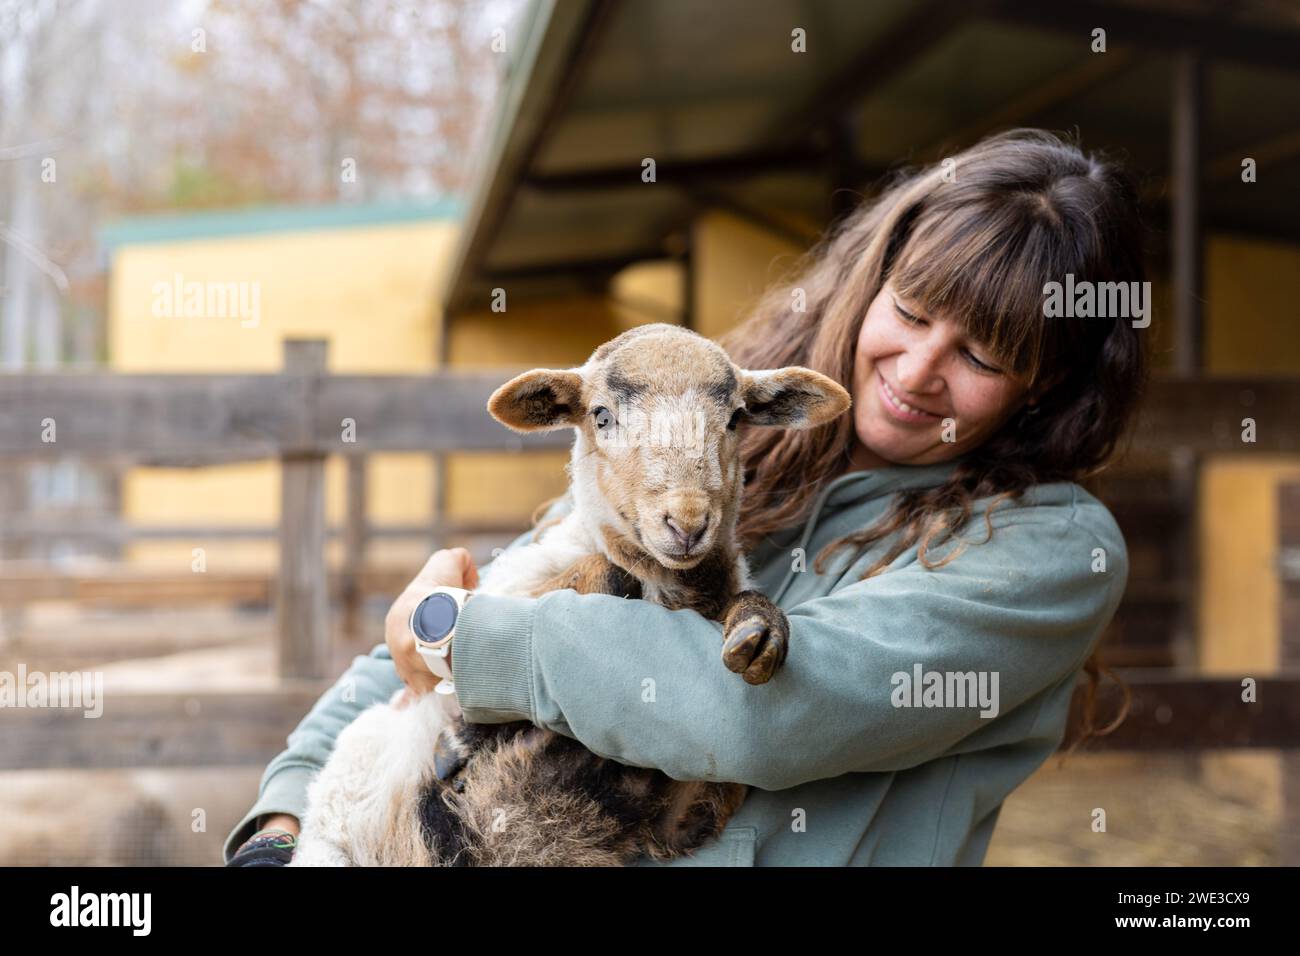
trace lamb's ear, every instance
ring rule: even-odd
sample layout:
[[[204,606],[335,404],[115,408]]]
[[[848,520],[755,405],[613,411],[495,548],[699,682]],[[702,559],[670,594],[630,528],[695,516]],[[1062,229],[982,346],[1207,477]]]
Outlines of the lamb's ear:
[[[832,420],[850,407],[851,400],[847,391],[829,377],[807,368],[792,366],[775,370],[747,371],[743,373],[741,395],[745,405],[743,420],[750,424],[800,429],[815,427]]]
[[[511,429],[521,432],[545,431],[577,424],[585,413],[582,402],[582,378],[577,372],[567,370],[535,369],[518,376],[498,388],[489,399],[487,407],[492,416]]]

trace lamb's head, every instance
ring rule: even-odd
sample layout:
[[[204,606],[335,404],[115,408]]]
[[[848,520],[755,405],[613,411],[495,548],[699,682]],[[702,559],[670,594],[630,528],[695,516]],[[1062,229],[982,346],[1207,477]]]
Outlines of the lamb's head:
[[[597,526],[628,541],[668,568],[692,568],[716,547],[732,547],[743,481],[739,451],[740,428],[752,427],[810,428],[830,421],[850,407],[849,393],[827,376],[799,366],[753,372],[736,367],[718,344],[679,326],[654,324],[634,328],[598,348],[583,366],[570,370],[536,369],[512,379],[494,392],[487,407],[493,416],[512,429],[526,433],[572,426],[577,432],[571,468],[576,509],[585,511]]]

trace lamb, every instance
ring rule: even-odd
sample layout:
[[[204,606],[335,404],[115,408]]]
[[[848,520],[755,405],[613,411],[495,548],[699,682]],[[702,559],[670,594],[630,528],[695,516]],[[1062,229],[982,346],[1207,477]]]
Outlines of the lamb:
[[[536,369],[512,379],[490,396],[488,412],[520,433],[572,426],[576,433],[570,464],[572,511],[537,531],[532,543],[504,552],[485,570],[477,592],[534,596],[562,588],[640,598],[674,609],[689,608],[722,624],[721,661],[751,685],[769,682],[786,659],[790,634],[784,613],[753,587],[735,532],[743,484],[739,452],[739,426],[811,428],[828,422],[849,408],[849,394],[833,380],[807,368],[743,371],[713,342],[679,326],[652,324],[630,330],[598,348],[583,366],[570,370]],[[294,865],[625,865],[642,854],[660,861],[691,852],[721,830],[743,801],[748,787],[733,783],[673,780],[658,770],[625,766],[590,753],[572,738],[525,722],[467,724],[446,695],[426,694],[399,710],[394,701],[369,708],[341,733],[329,761],[313,781]]]

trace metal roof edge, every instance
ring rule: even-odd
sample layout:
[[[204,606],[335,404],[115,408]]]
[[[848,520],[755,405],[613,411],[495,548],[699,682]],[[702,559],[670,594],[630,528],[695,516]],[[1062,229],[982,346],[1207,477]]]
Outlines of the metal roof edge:
[[[297,207],[279,206],[124,218],[102,225],[97,234],[101,250],[108,252],[123,246],[283,232],[346,228],[431,220],[459,220],[465,211],[461,199],[451,197],[434,200]]]
[[[526,14],[525,48],[513,65],[493,127],[486,158],[469,191],[469,207],[450,263],[449,280],[445,285],[442,304],[445,316],[460,310],[466,297],[469,265],[490,240],[509,201],[522,166],[529,159],[548,112],[568,77],[575,53],[601,0],[533,0]]]

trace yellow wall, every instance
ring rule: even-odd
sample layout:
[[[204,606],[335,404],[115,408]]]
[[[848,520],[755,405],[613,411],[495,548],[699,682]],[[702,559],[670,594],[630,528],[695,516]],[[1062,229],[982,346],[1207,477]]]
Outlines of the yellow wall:
[[[636,325],[657,321],[677,321],[681,305],[681,271],[676,265],[655,263],[632,267],[623,271],[614,281],[610,301],[592,297],[559,299],[511,304],[507,296],[505,312],[479,311],[458,316],[451,323],[448,346],[449,365],[456,368],[497,368],[521,371],[536,367],[573,367],[582,364],[597,346]],[[568,482],[564,469],[567,452],[518,454],[464,454],[447,456],[447,512],[466,519],[513,517],[524,523],[538,504],[563,492]]]
[[[1223,375],[1300,375],[1300,328],[1297,324],[1297,303],[1300,299],[1300,245],[1261,241],[1221,235],[1209,240],[1206,258],[1206,310],[1207,356],[1210,372]],[[1300,423],[1290,423],[1299,430]]]
[[[1278,515],[1277,510],[1277,485],[1283,481],[1300,481],[1300,459],[1295,456],[1218,456],[1202,469],[1200,546],[1203,559],[1200,630],[1200,657],[1203,668],[1213,674],[1249,675],[1276,671],[1279,662],[1280,632],[1280,584],[1276,569]]]
[[[1275,566],[1277,526],[1277,485],[1282,480],[1300,480],[1300,455],[1254,455],[1244,445],[1241,454],[1210,456],[1203,467],[1199,512],[1201,581],[1199,620],[1201,665],[1209,672],[1239,674],[1268,672],[1277,668],[1280,631],[1279,584]],[[1300,339],[1294,327],[1295,303],[1300,300],[1300,246],[1221,236],[1211,238],[1206,249],[1206,371],[1216,375],[1266,376],[1300,374]],[[1260,422],[1258,428],[1288,428],[1300,435],[1300,422]]]
[[[447,220],[153,243],[122,247],[114,256],[111,281],[109,335],[110,366],[117,371],[199,371],[270,372],[282,367],[282,340],[292,337],[326,338],[330,343],[329,368],[335,372],[416,373],[432,371],[438,351],[437,276],[455,241],[458,225]],[[134,469],[123,480],[123,513],[127,521],[148,524],[274,524],[278,516],[278,467],[271,461],[192,470]],[[415,523],[431,515],[433,469],[428,455],[373,455],[367,503],[374,521]],[[238,318],[173,318],[154,315],[155,283],[171,283],[178,272],[185,281],[260,283],[260,322],[245,328]],[[192,547],[205,547],[208,569],[272,561],[275,551],[271,542],[212,541],[146,542],[133,546],[129,555],[137,560],[189,567]],[[332,458],[327,466],[327,510],[331,522],[342,522],[345,497],[343,462]]]
[[[695,300],[696,313],[694,327],[704,335],[716,338],[745,319],[765,289],[777,283],[803,249],[759,227],[724,212],[712,212],[697,218],[692,237],[696,277]]]

